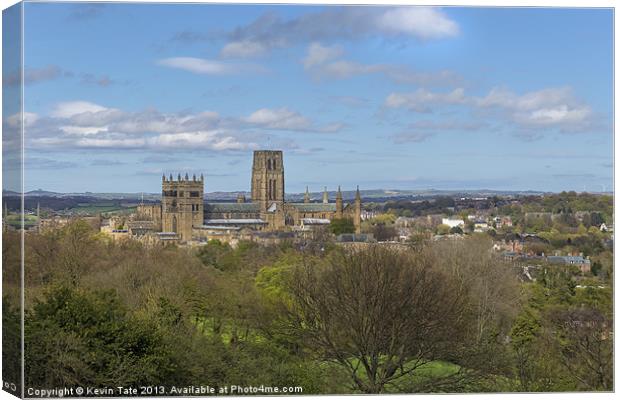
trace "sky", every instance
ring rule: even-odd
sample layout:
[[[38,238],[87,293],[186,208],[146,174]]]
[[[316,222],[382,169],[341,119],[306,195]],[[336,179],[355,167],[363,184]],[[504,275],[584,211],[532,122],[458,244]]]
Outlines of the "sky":
[[[205,174],[205,192],[249,190],[252,153],[254,149],[283,149],[287,193],[341,186],[345,189],[459,189],[608,191],[613,189],[613,11],[609,9],[529,8],[493,8],[357,7],[268,5],[26,3],[24,20],[25,190],[41,189],[62,192],[159,192],[162,174]],[[8,114],[3,123],[6,132],[17,124],[18,119]],[[19,81],[7,74],[3,83],[10,86]]]

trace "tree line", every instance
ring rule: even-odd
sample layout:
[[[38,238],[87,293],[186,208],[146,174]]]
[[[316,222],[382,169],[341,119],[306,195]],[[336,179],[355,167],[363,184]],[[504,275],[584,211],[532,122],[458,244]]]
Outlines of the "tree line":
[[[470,238],[455,242],[418,242],[412,246],[392,245],[338,246],[327,239],[319,245],[285,242],[273,247],[243,241],[235,248],[215,240],[193,249],[174,245],[147,247],[136,241],[113,242],[79,220],[59,230],[26,234],[25,263],[26,300],[25,317],[26,383],[28,387],[201,384],[216,387],[233,384],[285,386],[302,386],[305,393],[386,393],[611,390],[611,291],[576,288],[572,269],[550,268],[536,282],[524,283],[515,267],[498,259],[486,238]],[[19,308],[7,291],[3,303],[5,379],[18,370],[15,328],[19,326]],[[4,244],[5,277],[13,276],[19,265],[9,258],[19,247],[19,234],[6,232]],[[4,287],[18,284],[9,278]]]

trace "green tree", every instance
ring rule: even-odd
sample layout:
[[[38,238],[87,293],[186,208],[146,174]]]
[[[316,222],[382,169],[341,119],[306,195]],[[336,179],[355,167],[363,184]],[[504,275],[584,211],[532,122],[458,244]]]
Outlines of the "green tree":
[[[439,235],[445,235],[449,233],[450,231],[450,226],[445,224],[441,224],[436,227],[436,233]]]
[[[355,233],[355,226],[352,219],[347,218],[335,219],[337,218],[331,220],[330,225],[330,231],[335,235],[343,234],[348,233]]]
[[[101,291],[95,292],[65,287],[59,287],[51,291],[42,301],[38,301],[25,317],[26,385],[36,387],[52,387],[81,385],[102,386],[153,384],[161,383],[168,369],[165,349],[161,347],[161,340],[156,327],[131,317],[112,291]]]
[[[458,226],[454,226],[456,227],[452,227],[449,232],[452,234],[463,234],[463,230]]]

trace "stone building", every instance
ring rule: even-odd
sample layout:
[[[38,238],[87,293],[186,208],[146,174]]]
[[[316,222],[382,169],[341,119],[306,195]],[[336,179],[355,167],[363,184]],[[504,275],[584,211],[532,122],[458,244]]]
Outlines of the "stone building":
[[[162,178],[162,204],[161,202],[162,218],[161,225],[162,232],[173,232],[177,233],[182,241],[189,241],[192,237],[192,228],[202,226],[204,218],[204,177],[202,176],[197,180],[195,174],[191,180],[187,173],[183,179],[179,173],[177,180],[173,180],[172,175],[167,180],[164,174]]]
[[[358,189],[353,203],[345,204],[339,186],[334,203],[330,202],[325,189],[322,203],[311,203],[307,189],[303,203],[286,202],[283,155],[282,151],[263,150],[254,152],[251,182],[251,199],[248,203],[243,195],[238,196],[236,202],[204,202],[204,178],[196,179],[195,175],[191,180],[186,173],[184,180],[179,174],[178,179],[162,177],[162,205],[140,205],[137,212],[139,218],[151,220],[162,232],[176,232],[181,241],[187,241],[204,236],[205,230],[235,228],[257,231],[278,231],[293,230],[312,220],[323,220],[327,223],[336,218],[348,218],[352,220],[359,234],[362,208],[361,197]]]

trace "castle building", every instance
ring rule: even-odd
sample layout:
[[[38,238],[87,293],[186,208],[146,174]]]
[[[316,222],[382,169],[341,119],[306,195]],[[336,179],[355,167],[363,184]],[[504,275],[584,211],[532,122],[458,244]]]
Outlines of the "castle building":
[[[333,218],[348,218],[352,220],[359,234],[360,229],[362,208],[361,199],[358,188],[354,202],[350,204],[344,204],[339,186],[335,202],[329,202],[327,190],[325,189],[322,203],[311,203],[307,187],[303,203],[286,202],[283,155],[282,151],[268,150],[254,151],[251,182],[251,199],[248,203],[243,195],[237,197],[236,202],[204,202],[204,177],[190,179],[187,173],[183,179],[179,174],[177,179],[162,177],[162,200],[160,205],[139,205],[137,213],[137,219],[153,221],[153,226],[163,232],[176,233],[181,241],[189,241],[195,238],[200,238],[215,230],[248,229],[265,231],[280,231],[301,229],[305,226],[328,225]]]

